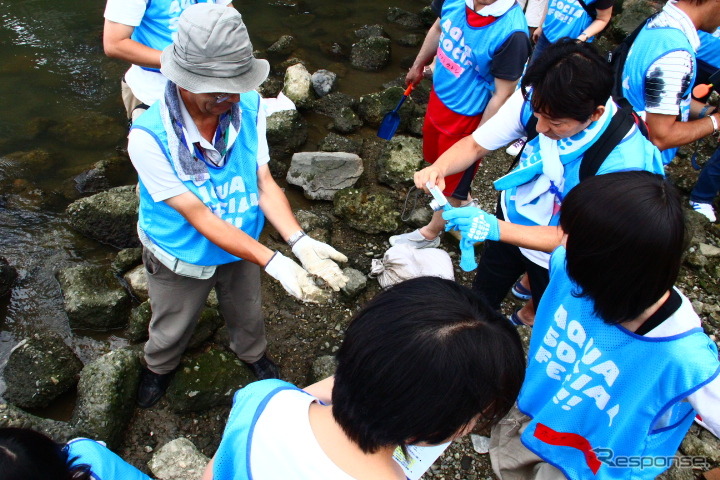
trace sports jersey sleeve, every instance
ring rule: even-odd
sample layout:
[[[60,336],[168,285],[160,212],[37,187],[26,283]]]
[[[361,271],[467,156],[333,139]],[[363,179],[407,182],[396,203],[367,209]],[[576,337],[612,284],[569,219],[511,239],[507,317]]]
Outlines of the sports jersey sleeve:
[[[531,46],[527,33],[523,32],[513,32],[508,38],[499,48],[493,57],[490,71],[493,77],[505,80],[515,81],[519,79],[523,72],[525,64],[530,54]]]
[[[107,20],[125,25],[135,27],[139,26],[144,16],[147,5],[147,0],[107,0],[104,16]]]
[[[680,111],[681,100],[691,81],[693,70],[693,60],[690,53],[684,50],[677,50],[664,55],[653,63],[648,70],[645,79],[645,111],[651,113],[669,115],[677,115]]]
[[[170,163],[154,138],[146,131],[135,128],[130,131],[128,146],[128,153],[141,181],[155,202],[163,201],[186,192],[190,191],[177,176]]]
[[[486,149],[492,151],[502,147],[519,138],[525,135],[525,130],[521,120],[521,116],[524,99],[521,90],[517,90],[511,96],[492,118],[473,132],[472,136],[476,143]]]

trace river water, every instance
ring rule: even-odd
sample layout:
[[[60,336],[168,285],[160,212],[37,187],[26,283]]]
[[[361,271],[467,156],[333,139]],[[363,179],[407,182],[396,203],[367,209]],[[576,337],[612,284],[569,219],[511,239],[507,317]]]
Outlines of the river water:
[[[119,78],[127,67],[123,62],[106,58],[102,48],[103,0],[0,0],[0,183],[0,254],[18,269],[19,279],[9,298],[0,299],[0,370],[4,364],[12,347],[23,336],[38,329],[60,332],[84,362],[126,343],[120,331],[108,334],[70,331],[55,273],[58,269],[83,263],[109,264],[117,251],[75,234],[66,224],[63,214],[65,207],[77,196],[72,179],[99,160],[115,157],[124,146],[122,135],[113,145],[77,145],[49,129],[48,125],[74,124],[82,116],[101,114],[110,117],[112,123],[124,128],[124,112],[119,95]],[[357,96],[381,89],[382,84],[402,73],[399,64],[402,58],[414,55],[416,50],[393,45],[392,64],[380,73],[359,72],[323,53],[322,46],[338,42],[349,50],[355,29],[365,24],[382,24],[392,38],[407,31],[386,21],[388,6],[395,6],[416,12],[429,3],[424,0],[397,0],[391,4],[378,0],[308,0],[303,2],[234,2],[243,15],[256,49],[264,50],[282,35],[289,34],[297,38],[298,48],[294,55],[306,61],[310,71],[325,67],[340,74],[339,91]],[[13,152],[36,150],[48,152],[39,162],[24,165],[10,159]],[[133,174],[127,174],[127,184],[135,181]],[[0,395],[4,390],[4,383],[0,375]]]

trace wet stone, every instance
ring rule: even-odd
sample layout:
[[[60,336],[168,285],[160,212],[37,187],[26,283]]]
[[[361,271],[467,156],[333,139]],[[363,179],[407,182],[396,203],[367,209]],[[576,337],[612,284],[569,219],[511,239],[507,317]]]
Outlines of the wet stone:
[[[328,95],[335,87],[337,79],[337,74],[325,69],[321,69],[311,74],[311,82],[314,90],[318,97],[322,97]]]
[[[402,186],[413,186],[413,174],[421,168],[423,156],[422,149],[422,140],[411,137],[396,135],[389,142],[384,154],[380,159],[378,163],[378,177],[379,181],[395,188]]]
[[[377,71],[381,70],[389,64],[391,51],[391,42],[388,38],[376,36],[365,38],[352,45],[350,62],[353,68],[364,71]]]
[[[64,443],[79,436],[75,429],[70,423],[42,418],[28,413],[8,403],[0,401],[0,428],[29,428],[44,433],[54,440],[59,443]]]
[[[399,215],[395,200],[391,194],[379,189],[369,188],[350,188],[339,191],[334,197],[334,213],[345,220],[349,226],[363,232],[373,234],[394,232],[399,226]]]
[[[333,92],[315,101],[313,108],[315,112],[332,117],[342,108],[347,107],[354,109],[357,105],[357,100],[351,96],[341,92]]]
[[[285,159],[289,158],[292,154],[300,149],[307,139],[307,128],[306,124],[297,110],[275,112],[267,118],[267,138],[271,156]]]
[[[138,306],[132,309],[129,320],[126,335],[128,341],[134,344],[146,341],[148,337],[148,330],[152,314],[149,301],[145,301]]]
[[[112,272],[118,275],[121,275],[142,263],[142,248],[127,248],[119,251],[112,263]]]
[[[362,159],[358,155],[341,152],[300,152],[293,155],[291,165],[286,177],[288,183],[302,187],[306,198],[317,200],[332,200],[337,191],[353,186],[364,170]]]
[[[107,442],[109,448],[115,448],[120,442],[135,407],[135,398],[139,380],[140,368],[139,353],[128,348],[123,348],[106,354],[89,364],[83,369],[78,386],[78,396],[77,405],[71,422],[82,436]]]
[[[419,15],[410,12],[397,7],[388,7],[387,20],[407,28],[413,28],[418,29],[423,27],[423,23]]]
[[[3,397],[11,403],[22,408],[35,408],[46,407],[56,398],[67,391],[75,385],[83,365],[71,348],[67,346],[59,335],[46,331],[23,339],[12,350],[4,370],[4,376],[7,387]]]
[[[231,404],[233,395],[237,389],[241,388],[256,379],[248,367],[241,362],[233,353],[213,348],[192,358],[184,358],[169,387],[166,395],[171,408],[174,412],[192,412],[205,410],[215,406]]]
[[[293,101],[298,108],[303,108],[310,107],[315,98],[310,74],[304,65],[300,64],[296,64],[288,68],[285,74],[283,92],[289,99]]]
[[[347,283],[341,290],[343,294],[350,298],[355,298],[363,292],[367,285],[367,276],[362,272],[353,268],[344,268],[343,273],[348,279]]]
[[[137,220],[139,200],[135,190],[135,185],[118,187],[76,201],[69,205],[66,210],[69,224],[79,232],[102,243],[108,244],[118,248],[139,247],[140,243],[137,234]]]
[[[391,87],[383,91],[361,96],[358,110],[359,114],[362,119],[371,126],[378,127],[384,119],[385,115],[396,107],[404,92],[404,88],[400,87]],[[412,98],[408,98],[401,107],[398,112],[400,117],[400,123],[397,131],[402,131],[406,126],[409,120],[413,115],[415,105]]]
[[[61,270],[57,276],[63,293],[65,310],[68,316],[71,328],[101,330],[105,330],[122,327],[127,324],[130,307],[130,296],[106,267],[88,266],[77,266]]]
[[[361,141],[331,132],[323,139],[319,146],[319,150],[327,152],[344,152],[357,154],[361,151],[362,145]]]
[[[283,35],[274,43],[267,49],[267,53],[271,55],[286,56],[291,54],[296,47],[296,43],[295,38],[289,35]]]

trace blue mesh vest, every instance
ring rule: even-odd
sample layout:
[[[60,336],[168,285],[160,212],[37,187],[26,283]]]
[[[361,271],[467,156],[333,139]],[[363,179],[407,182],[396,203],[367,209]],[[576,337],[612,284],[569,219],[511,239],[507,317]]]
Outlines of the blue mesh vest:
[[[623,71],[622,80],[623,95],[629,100],[635,110],[641,114],[645,112],[646,106],[653,103],[653,99],[645,98],[645,79],[651,65],[657,60],[668,53],[680,50],[687,51],[695,60],[695,52],[683,32],[678,29],[669,27],[662,27],[650,28],[646,25],[640,32],[630,48]],[[680,106],[680,116],[682,121],[687,121],[689,116],[692,87],[695,81],[696,69],[694,60],[692,77],[683,96]],[[662,151],[664,165],[670,163],[679,149],[675,147]],[[662,72],[657,72],[659,81],[662,81]]]
[[[564,37],[576,38],[594,21],[577,0],[550,0],[547,13],[543,23],[542,32],[549,41],[553,43]],[[590,0],[585,2],[587,6],[595,3],[595,0]],[[586,40],[592,41],[592,37]]]
[[[200,199],[219,217],[235,226],[257,240],[264,225],[264,216],[258,205],[259,196],[257,182],[257,118],[260,101],[259,93],[252,91],[241,95],[240,106],[242,114],[240,133],[227,153],[226,161],[223,167],[208,166],[210,178],[199,186],[190,180],[183,183]],[[186,221],[184,217],[163,201],[155,202],[140,181],[139,226],[155,244],[171,255],[191,264],[207,266],[224,264],[240,260],[211,242]],[[134,123],[132,128],[144,129],[155,138],[171,165],[166,134],[160,115],[161,102],[157,102]]]
[[[565,271],[565,248],[559,247],[551,256],[549,285],[539,305],[528,355],[528,369],[518,402],[518,408],[532,418],[521,438],[524,445],[561,470],[569,479],[635,479],[654,478],[671,465],[668,458],[674,456],[695,415],[693,408],[684,399],[720,374],[717,347],[700,327],[675,336],[654,338],[636,335],[617,325],[608,325],[594,314],[592,300],[571,295],[576,287]],[[676,314],[695,315],[686,298]]]
[[[473,27],[468,24],[466,10],[465,0],[446,0],[443,6],[440,22],[441,33],[437,53],[436,67],[433,78],[433,88],[443,104],[456,113],[469,116],[477,115],[483,112],[494,91],[494,78],[490,70],[493,56],[499,47],[515,32],[527,32],[527,24],[521,8],[516,4],[495,21],[483,27]]]
[[[135,27],[131,39],[149,47],[159,50],[162,50],[172,43],[172,36],[177,30],[177,23],[180,15],[189,5],[197,3],[211,3],[207,0],[148,0],[145,13],[139,26]],[[160,71],[157,69],[142,67],[147,70]]]

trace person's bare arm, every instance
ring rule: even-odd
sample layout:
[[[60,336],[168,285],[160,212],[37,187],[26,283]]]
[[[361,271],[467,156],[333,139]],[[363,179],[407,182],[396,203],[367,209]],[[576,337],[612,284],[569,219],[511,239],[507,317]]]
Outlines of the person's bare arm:
[[[533,31],[531,39],[534,44],[536,44],[541,35],[543,30],[542,26],[547,15],[548,9],[549,0],[545,1],[543,14],[541,19],[537,28]]]
[[[487,155],[490,151],[479,145],[474,139],[471,134],[456,143],[441,155],[435,163],[419,171],[414,174],[415,187],[424,189],[427,182],[436,185],[442,190],[445,188],[444,176],[464,171],[476,161]]]
[[[507,80],[495,78],[494,81],[495,90],[485,109],[479,126],[483,125],[488,120],[492,117],[514,92],[519,80]]]
[[[103,43],[105,53],[108,57],[120,59],[136,65],[147,67],[156,68],[160,68],[160,57],[161,51],[151,48],[131,39],[134,27],[111,21],[106,19],[104,24]]]
[[[714,130],[711,118],[702,118],[685,122],[679,121],[675,115],[658,114],[647,112],[646,118],[651,142],[661,150],[682,146],[704,137],[713,133]],[[720,126],[720,113],[711,114]]]
[[[406,85],[419,83],[423,78],[423,68],[432,61],[437,51],[441,31],[439,17],[428,31],[418,54],[413,64],[410,68],[406,77]]]
[[[231,254],[264,267],[275,253],[257,241],[246,233],[218,217],[192,192],[186,192],[164,201],[176,210],[200,233],[214,244]]]
[[[561,244],[564,233],[561,227],[557,226],[526,226],[498,220],[501,242],[528,249],[546,252],[551,252]]]
[[[269,222],[275,227],[278,232],[286,241],[301,228],[295,217],[285,194],[272,177],[268,165],[266,164],[258,168],[259,205]]]
[[[586,41],[587,39],[596,35],[604,30],[608,24],[612,16],[613,8],[612,6],[605,9],[598,9],[595,20],[584,29],[582,33],[578,37],[579,40]],[[582,34],[583,33],[587,34],[584,37]]]

